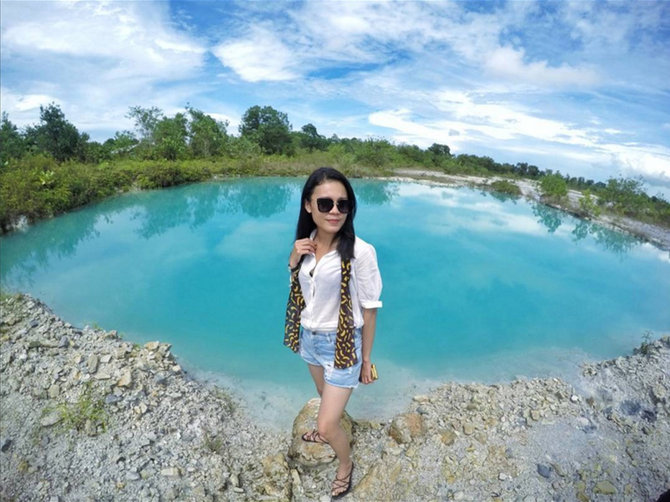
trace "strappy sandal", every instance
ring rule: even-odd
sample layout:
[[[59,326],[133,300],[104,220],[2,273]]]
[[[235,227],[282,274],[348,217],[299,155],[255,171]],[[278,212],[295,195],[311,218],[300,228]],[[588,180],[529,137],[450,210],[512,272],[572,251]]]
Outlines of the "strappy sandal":
[[[354,467],[354,463],[352,462],[351,470],[348,475],[343,478],[338,478],[336,477],[332,484],[331,489],[331,500],[337,500],[342,498],[350,492],[352,485],[353,473]],[[345,490],[334,495],[333,496],[333,491],[337,490],[345,488]]]
[[[301,437],[303,441],[308,442],[323,444],[329,444],[320,434],[317,429],[313,429],[312,431],[304,433]]]

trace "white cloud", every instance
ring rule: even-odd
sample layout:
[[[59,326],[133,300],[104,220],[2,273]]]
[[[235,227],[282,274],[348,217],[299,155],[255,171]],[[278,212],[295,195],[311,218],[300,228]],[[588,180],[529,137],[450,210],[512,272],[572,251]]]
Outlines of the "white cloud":
[[[45,94],[18,94],[5,87],[0,87],[0,99],[2,102],[3,110],[15,110],[19,112],[33,111],[39,109],[40,106],[53,102],[59,105],[63,104],[56,97]]]
[[[11,24],[3,27],[2,40],[3,50],[11,56],[34,55],[41,52],[48,58],[48,54],[79,59],[102,58],[98,67],[103,70],[102,75],[91,75],[91,78],[119,78],[148,77],[154,79],[184,77],[201,66],[205,49],[200,43],[170,28],[165,7],[159,3],[131,2],[11,2],[3,5],[3,15],[9,14],[13,20]]]
[[[212,51],[222,64],[231,68],[244,80],[251,82],[292,80],[298,77],[299,73],[294,70],[298,62],[294,54],[272,31],[258,27],[252,29],[250,34],[241,40],[223,43],[213,48]]]
[[[516,50],[510,47],[501,47],[492,51],[485,57],[484,64],[485,68],[495,76],[512,79],[525,83],[541,86],[590,86],[598,83],[599,79],[596,71],[588,68],[574,68],[564,64],[559,67],[551,67],[544,61],[524,63],[524,50]]]

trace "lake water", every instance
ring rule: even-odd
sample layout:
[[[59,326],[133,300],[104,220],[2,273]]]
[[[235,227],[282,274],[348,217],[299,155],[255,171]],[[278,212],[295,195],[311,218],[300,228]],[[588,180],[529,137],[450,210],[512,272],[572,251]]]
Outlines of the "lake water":
[[[354,416],[383,418],[406,407],[413,395],[446,380],[493,382],[521,376],[575,376],[580,361],[625,355],[642,342],[647,330],[657,336],[670,330],[670,254],[617,232],[572,218],[552,209],[467,188],[452,188],[413,182],[353,180],[360,206],[356,221],[356,233],[376,246],[384,287],[373,356],[381,377],[373,386],[359,386],[348,408]],[[121,332],[126,340],[141,343],[157,339],[173,344],[173,351],[186,371],[234,390],[255,417],[285,428],[306,400],[316,394],[303,361],[282,345],[284,316],[289,280],[286,264],[292,242],[303,179],[270,178],[223,181],[123,195],[28,228],[0,239],[2,289],[25,291],[45,301],[55,313],[74,325],[94,324]]]

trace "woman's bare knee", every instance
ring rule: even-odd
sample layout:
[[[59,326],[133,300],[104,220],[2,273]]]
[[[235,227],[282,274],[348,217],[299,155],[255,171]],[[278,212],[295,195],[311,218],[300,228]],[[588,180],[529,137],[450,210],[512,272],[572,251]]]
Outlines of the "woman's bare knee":
[[[319,434],[323,436],[329,441],[337,434],[340,428],[339,421],[334,421],[329,418],[323,418],[319,417],[317,420],[317,427]]]

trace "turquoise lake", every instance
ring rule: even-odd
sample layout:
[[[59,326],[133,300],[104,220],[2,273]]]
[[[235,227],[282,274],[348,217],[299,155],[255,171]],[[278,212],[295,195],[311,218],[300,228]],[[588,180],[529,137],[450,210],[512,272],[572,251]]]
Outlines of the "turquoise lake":
[[[406,407],[412,396],[446,380],[491,382],[523,377],[577,375],[580,362],[626,355],[642,342],[645,331],[657,336],[670,331],[670,254],[621,233],[577,219],[547,207],[476,190],[410,182],[352,180],[360,204],[355,224],[357,234],[376,247],[384,286],[373,355],[381,381],[356,390],[348,407],[353,416],[383,418]],[[285,428],[307,399],[316,395],[304,362],[281,344],[289,280],[286,264],[295,229],[303,178],[254,178],[207,183],[123,195],[33,226],[0,239],[0,275],[3,290],[28,292],[46,302],[55,313],[76,326],[93,325],[120,331],[126,340],[142,343],[155,339],[170,343],[181,365],[191,374],[234,390],[254,417]]]

